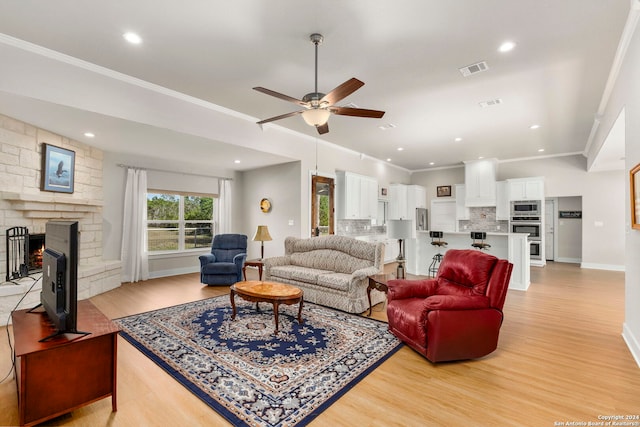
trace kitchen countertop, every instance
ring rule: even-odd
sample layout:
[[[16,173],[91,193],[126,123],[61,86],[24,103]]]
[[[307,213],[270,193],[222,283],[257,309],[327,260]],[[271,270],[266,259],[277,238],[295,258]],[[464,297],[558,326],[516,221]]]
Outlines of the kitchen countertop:
[[[528,233],[519,233],[497,232],[486,232],[487,236],[517,236],[519,235],[528,236]],[[454,232],[444,231],[443,233],[446,235],[470,235],[470,233],[475,230],[470,230],[466,231]],[[422,234],[426,234],[428,238],[429,232],[430,231],[417,231],[417,233]]]

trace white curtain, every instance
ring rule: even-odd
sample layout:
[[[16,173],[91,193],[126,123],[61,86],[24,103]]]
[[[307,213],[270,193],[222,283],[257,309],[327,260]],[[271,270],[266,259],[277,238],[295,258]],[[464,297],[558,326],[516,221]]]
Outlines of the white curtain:
[[[225,234],[231,232],[232,204],[232,200],[231,181],[227,179],[219,179],[219,192],[217,216],[217,234]]]
[[[128,168],[124,204],[124,210],[122,244],[121,252],[122,256],[122,276],[123,282],[135,282],[149,279],[148,256],[146,242],[146,225],[147,205],[146,201],[147,185],[147,174],[145,170]]]

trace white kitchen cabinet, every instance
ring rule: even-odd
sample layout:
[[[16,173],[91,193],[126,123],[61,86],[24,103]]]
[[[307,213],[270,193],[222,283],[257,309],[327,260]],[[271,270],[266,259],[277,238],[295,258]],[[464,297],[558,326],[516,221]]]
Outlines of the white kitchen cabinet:
[[[389,195],[389,219],[409,219],[407,208],[407,202],[408,192],[407,185],[399,184],[391,184],[388,191]]]
[[[385,263],[393,262],[397,259],[399,252],[399,245],[398,240],[394,239],[387,239],[384,241],[385,245],[385,252],[384,259]]]
[[[360,218],[371,219],[377,218],[377,207],[378,199],[377,195],[378,189],[378,184],[376,180],[370,177],[360,176],[360,198],[359,202],[360,208]]]
[[[456,220],[469,220],[470,216],[470,209],[466,205],[466,189],[464,184],[455,184],[456,206]]]
[[[365,176],[343,171],[337,171],[336,189],[338,202],[337,207],[337,214],[339,219],[374,219],[377,215],[377,197],[378,185],[376,180],[370,177]]]
[[[513,264],[513,268],[509,286],[510,289],[516,289],[526,291],[530,284],[530,259],[529,244],[527,236],[517,233],[508,233],[508,260]]]
[[[447,200],[431,200],[431,225],[430,230],[452,232],[456,231],[456,199],[449,199]]]
[[[510,201],[527,200],[537,200],[544,201],[544,177],[531,177],[527,178],[508,179],[509,187],[509,197]]]
[[[496,183],[496,220],[510,220],[510,209],[509,188],[509,184],[505,181],[500,181]]]
[[[426,190],[424,187],[417,185],[393,184],[389,186],[389,219],[410,219],[415,220],[415,208],[427,208],[427,201]]]
[[[497,159],[482,159],[484,160],[465,161],[465,205],[468,207],[477,207],[496,206],[496,186],[497,164]]]
[[[427,208],[427,201],[426,190],[424,187],[417,185],[409,185],[407,189],[407,205],[409,210],[412,211],[416,208]]]

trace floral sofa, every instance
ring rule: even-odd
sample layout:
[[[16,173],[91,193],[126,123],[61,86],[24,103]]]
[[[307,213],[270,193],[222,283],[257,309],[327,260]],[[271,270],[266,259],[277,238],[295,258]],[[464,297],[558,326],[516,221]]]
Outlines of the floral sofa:
[[[367,296],[368,276],[382,272],[384,263],[384,244],[364,242],[351,237],[331,235],[303,239],[292,237],[285,238],[285,255],[266,259],[264,263],[266,280],[290,284],[303,289],[305,301],[327,306],[351,313],[362,313],[370,307]],[[373,305],[384,301],[385,295],[379,291],[371,290],[371,301]]]

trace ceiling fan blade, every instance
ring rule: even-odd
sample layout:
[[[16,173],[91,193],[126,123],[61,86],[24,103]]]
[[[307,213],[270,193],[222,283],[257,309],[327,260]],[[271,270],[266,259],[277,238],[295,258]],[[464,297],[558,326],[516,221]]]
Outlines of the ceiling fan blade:
[[[384,111],[365,109],[360,108],[342,107],[333,106],[328,108],[332,113],[339,115],[352,116],[370,118],[382,118],[385,113]]]
[[[294,103],[301,106],[308,107],[308,103],[298,99],[265,88],[261,87],[254,87],[253,89],[262,93],[273,96],[282,100]]]
[[[320,101],[321,104],[327,102],[329,106],[333,105],[337,102],[343,99],[357,90],[365,84],[361,81],[355,78],[351,78],[334,89],[324,96]]]
[[[319,134],[325,134],[329,132],[328,122],[323,125],[317,126],[316,128]]]
[[[297,111],[277,116],[262,120],[256,123],[260,125],[267,123],[286,118],[301,114],[302,112],[307,110],[299,110],[301,111]]]

